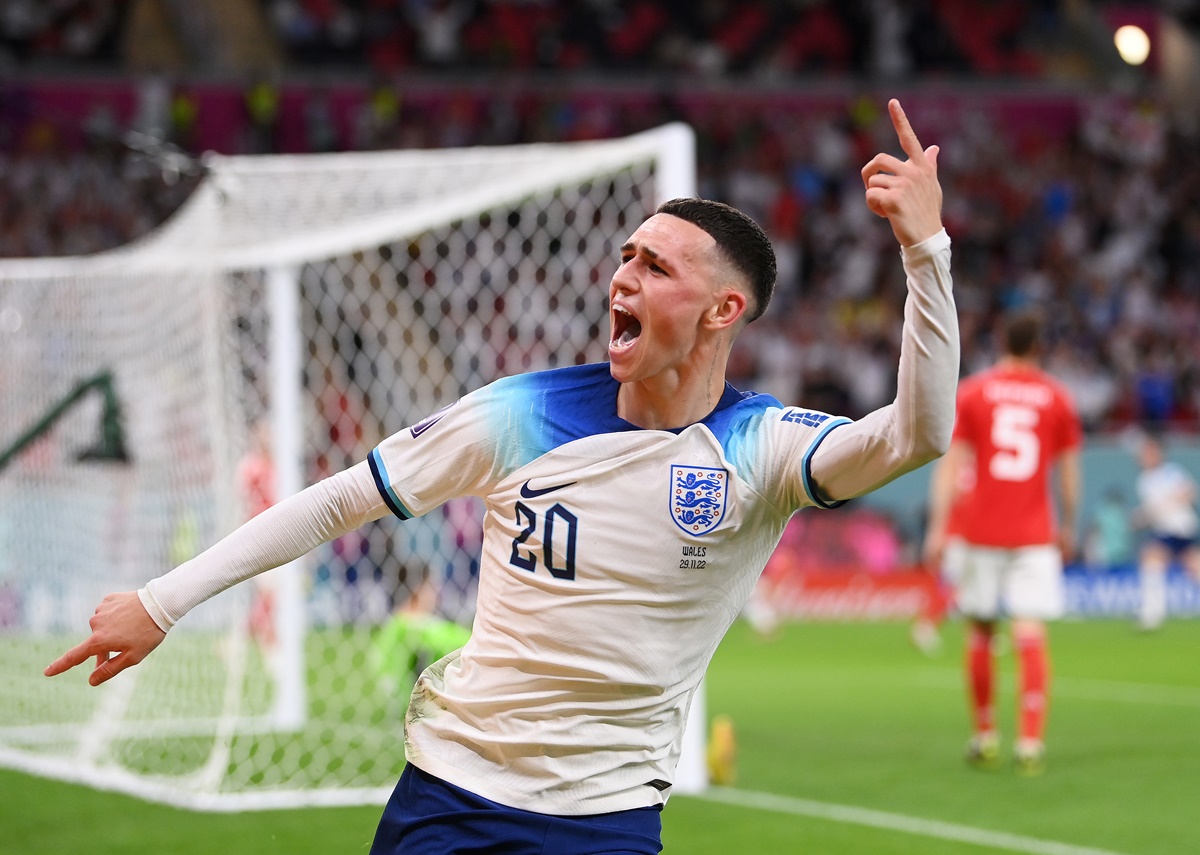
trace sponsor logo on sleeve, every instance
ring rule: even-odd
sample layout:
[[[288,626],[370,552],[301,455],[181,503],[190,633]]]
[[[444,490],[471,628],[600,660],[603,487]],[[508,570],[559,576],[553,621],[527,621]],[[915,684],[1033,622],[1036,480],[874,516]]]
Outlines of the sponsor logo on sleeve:
[[[725,514],[728,477],[726,469],[672,465],[670,506],[673,519],[682,530],[693,535],[702,535],[715,529]]]
[[[781,417],[782,421],[798,424],[813,428],[818,427],[831,418],[828,414],[816,412],[793,409],[786,409]]]

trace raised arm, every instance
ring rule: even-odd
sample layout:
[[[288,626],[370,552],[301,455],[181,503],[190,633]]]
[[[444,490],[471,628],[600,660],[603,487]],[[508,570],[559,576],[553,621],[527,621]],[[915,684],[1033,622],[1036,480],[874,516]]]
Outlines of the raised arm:
[[[103,599],[90,621],[91,636],[62,655],[44,670],[46,676],[55,676],[95,656],[97,665],[88,679],[92,686],[101,684],[132,665],[138,664],[162,642],[168,629],[194,607],[239,582],[300,557],[318,545],[353,530],[388,513],[374,482],[368,464],[364,462],[314,485],[260,513],[212,547],[137,591],[111,594]]]
[[[833,430],[813,455],[811,473],[815,484],[823,499],[844,500],[866,493],[946,452],[950,441],[959,364],[959,334],[950,273],[950,241],[941,224],[942,191],[937,175],[938,146],[923,149],[897,100],[888,102],[891,118],[907,161],[882,152],[862,168],[866,202],[871,211],[888,220],[899,243],[907,279],[908,295],[905,306],[896,400],[858,421]]]

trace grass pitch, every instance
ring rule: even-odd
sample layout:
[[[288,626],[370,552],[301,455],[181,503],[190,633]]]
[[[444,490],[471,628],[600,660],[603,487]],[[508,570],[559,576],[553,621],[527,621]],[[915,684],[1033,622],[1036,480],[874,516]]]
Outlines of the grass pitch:
[[[1137,634],[1129,624],[1109,621],[1057,624],[1052,630],[1053,681],[1046,774],[1040,778],[1018,778],[1007,762],[991,772],[969,769],[961,760],[967,729],[958,625],[946,627],[944,654],[926,659],[908,644],[906,627],[899,624],[813,624],[788,626],[772,641],[757,640],[742,624],[734,627],[715,658],[707,682],[707,713],[731,716],[738,739],[737,783],[700,797],[674,796],[664,813],[664,851],[673,855],[804,852],[860,855],[1022,852],[1038,855],[1163,855],[1200,851],[1196,801],[1200,794],[1200,621],[1174,622],[1156,634]],[[148,853],[248,855],[366,853],[380,808],[333,808],[227,814],[193,813],[0,770],[0,851],[8,855],[140,855]],[[1015,715],[1013,658],[1000,655],[1000,723],[1010,739]]]

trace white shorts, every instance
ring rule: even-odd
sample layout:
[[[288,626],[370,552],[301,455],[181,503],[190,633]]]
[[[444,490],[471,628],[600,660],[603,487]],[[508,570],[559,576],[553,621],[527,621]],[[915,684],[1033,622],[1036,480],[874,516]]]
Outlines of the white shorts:
[[[1013,548],[989,547],[965,544],[955,585],[955,599],[958,610],[967,617],[991,621],[1003,617],[1048,620],[1062,617],[1065,601],[1061,551],[1054,545],[1041,545]]]

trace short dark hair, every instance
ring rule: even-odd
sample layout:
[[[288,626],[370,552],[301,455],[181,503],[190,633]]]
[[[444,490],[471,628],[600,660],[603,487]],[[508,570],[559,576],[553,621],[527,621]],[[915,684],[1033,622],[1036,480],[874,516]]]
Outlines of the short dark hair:
[[[1040,349],[1041,331],[1041,322],[1039,317],[1036,313],[1029,311],[1018,311],[1008,316],[1005,322],[1004,331],[1004,340],[1005,352],[1010,355],[1021,358],[1026,358],[1036,355]]]
[[[777,277],[776,257],[771,242],[760,226],[751,218],[735,208],[720,202],[696,198],[678,198],[660,204],[656,212],[677,217],[698,226],[712,237],[722,258],[748,281],[754,302],[748,311],[748,322],[756,319],[764,313],[770,303]]]

